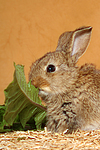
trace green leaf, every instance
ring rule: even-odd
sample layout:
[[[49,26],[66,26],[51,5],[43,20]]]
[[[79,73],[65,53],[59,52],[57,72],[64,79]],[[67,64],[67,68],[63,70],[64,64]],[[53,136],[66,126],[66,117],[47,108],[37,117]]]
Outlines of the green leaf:
[[[0,132],[3,131],[3,128],[5,124],[5,121],[3,120],[3,116],[5,112],[5,105],[1,105],[0,108]]]
[[[37,129],[40,129],[45,119],[46,121],[46,107],[45,107],[41,104],[41,100],[39,99],[38,94],[39,90],[32,85],[31,84],[31,80],[27,85],[24,73],[24,66],[20,65],[15,65],[14,63],[15,68],[14,77],[14,79],[10,84],[4,91],[5,95],[5,102],[6,110],[4,116],[4,122],[5,120],[8,125],[13,125],[14,122],[17,116],[19,115],[19,118],[23,128],[32,116],[35,121],[35,122]]]
[[[41,129],[41,122],[43,122],[43,118],[45,123],[46,121],[46,115],[45,111],[43,112],[41,114],[41,112],[36,115],[34,119],[36,121],[36,125],[38,129]]]
[[[3,116],[5,112],[6,107],[4,106],[6,105],[0,105],[0,124],[3,120]]]

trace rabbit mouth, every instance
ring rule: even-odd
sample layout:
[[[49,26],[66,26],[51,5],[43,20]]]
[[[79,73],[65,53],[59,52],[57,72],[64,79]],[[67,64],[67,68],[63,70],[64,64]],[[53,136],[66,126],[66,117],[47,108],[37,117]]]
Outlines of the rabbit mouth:
[[[48,95],[49,94],[45,91],[41,89],[39,89],[39,94],[38,95],[43,99],[45,99]]]
[[[39,89],[39,95],[43,94],[41,95],[47,95],[47,92],[43,91],[45,90]]]
[[[39,88],[39,95],[41,96],[42,95],[47,96],[51,91],[49,87],[41,87],[43,88]]]
[[[44,86],[40,88],[40,90],[46,92],[46,93],[51,92],[51,90],[48,86]]]

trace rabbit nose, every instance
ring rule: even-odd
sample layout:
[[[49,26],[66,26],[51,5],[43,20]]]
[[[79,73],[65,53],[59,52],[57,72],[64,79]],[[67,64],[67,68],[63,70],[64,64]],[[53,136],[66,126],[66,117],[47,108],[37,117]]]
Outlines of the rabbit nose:
[[[31,82],[33,86],[34,85],[36,88],[40,88],[42,86],[42,82],[41,84],[42,80],[41,77],[35,77],[34,80],[33,78]]]
[[[39,76],[38,77],[34,77],[36,78],[32,79],[31,84],[32,82],[32,86],[33,85],[37,88],[41,89],[45,87],[49,87],[50,85],[45,79]]]
[[[32,80],[31,83],[33,85],[37,88],[38,88],[36,80]]]

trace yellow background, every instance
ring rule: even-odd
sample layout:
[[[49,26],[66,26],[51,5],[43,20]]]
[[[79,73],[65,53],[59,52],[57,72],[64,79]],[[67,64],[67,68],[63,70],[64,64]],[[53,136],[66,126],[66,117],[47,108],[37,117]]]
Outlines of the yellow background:
[[[17,64],[23,64],[25,67],[25,74],[28,82],[28,74],[31,63],[46,53],[50,51],[54,51],[57,45],[57,41],[60,34],[68,30],[73,30],[81,26],[87,26],[89,25],[93,27],[93,30],[91,39],[90,44],[86,52],[80,59],[78,63],[80,65],[86,63],[95,63],[97,66],[97,68],[100,68],[100,11],[100,0],[0,0],[0,104],[3,104],[4,100],[4,90],[13,79],[13,74],[14,70],[13,61]]]

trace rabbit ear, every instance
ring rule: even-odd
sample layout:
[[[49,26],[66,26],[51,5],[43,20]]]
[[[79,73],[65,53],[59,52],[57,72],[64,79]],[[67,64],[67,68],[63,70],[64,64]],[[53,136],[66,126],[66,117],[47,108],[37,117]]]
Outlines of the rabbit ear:
[[[58,45],[56,50],[58,51],[58,50],[62,51],[66,54],[68,55],[68,53],[70,58],[71,56],[74,62],[75,63],[76,63],[78,59],[85,51],[88,45],[90,39],[92,27],[81,27],[81,28],[74,30],[76,31],[67,32],[63,33],[60,37],[58,41]]]
[[[71,56],[75,55],[76,54],[77,54],[79,58],[85,51],[89,43],[90,38],[91,34],[92,27],[86,27],[84,28],[79,28],[79,29],[74,31],[73,36],[73,40],[72,49]]]

